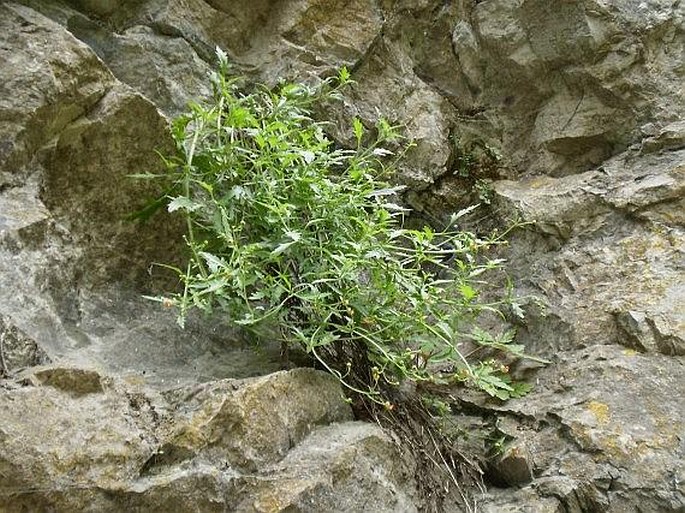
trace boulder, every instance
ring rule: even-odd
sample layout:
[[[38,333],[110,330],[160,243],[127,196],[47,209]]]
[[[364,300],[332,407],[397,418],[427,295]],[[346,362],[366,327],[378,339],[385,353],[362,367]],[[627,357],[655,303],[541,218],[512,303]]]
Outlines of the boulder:
[[[511,459],[512,450],[526,461],[525,467],[530,469],[535,480],[504,501],[509,488],[495,489],[488,495],[487,504],[511,504],[509,511],[535,511],[525,505],[528,497],[544,511],[542,504],[551,503],[562,510],[572,512],[594,511],[619,512],[640,510],[653,512],[680,511],[684,500],[682,460],[685,450],[679,428],[684,422],[682,364],[670,357],[658,354],[646,355],[616,346],[595,346],[584,350],[560,353],[557,364],[537,373],[536,394],[498,406],[489,405],[499,414],[498,429],[513,440],[495,469],[502,485],[526,484],[519,479],[520,469],[504,462]]]
[[[246,380],[221,380],[203,385],[186,386],[155,393],[144,385],[101,374],[98,370],[54,365],[25,372],[21,384],[0,388],[0,410],[3,420],[0,429],[0,473],[4,476],[0,489],[0,510],[10,512],[29,511],[246,511],[339,511],[342,503],[347,511],[363,511],[372,504],[375,511],[414,511],[410,476],[397,453],[396,444],[375,425],[351,421],[351,412],[334,377],[304,368]]]
[[[685,318],[682,278],[685,244],[681,214],[685,193],[685,152],[681,150],[643,154],[636,148],[609,160],[599,169],[562,178],[540,177],[517,181],[502,181],[495,184],[496,206],[534,224],[526,232],[513,237],[510,269],[521,279],[522,289],[544,296],[554,316],[562,319],[572,333],[564,336],[565,348],[599,344],[613,343],[644,351],[655,351],[671,355],[684,355],[683,323]],[[536,329],[544,329],[545,320],[538,319],[520,329],[533,348],[552,354],[556,346],[543,347],[545,338]]]

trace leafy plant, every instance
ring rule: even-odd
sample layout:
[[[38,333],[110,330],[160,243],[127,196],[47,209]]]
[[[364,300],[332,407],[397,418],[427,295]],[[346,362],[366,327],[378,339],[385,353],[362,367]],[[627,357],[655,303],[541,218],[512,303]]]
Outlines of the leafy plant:
[[[191,307],[227,315],[232,322],[260,338],[279,338],[284,346],[299,345],[350,390],[389,409],[393,407],[392,394],[386,391],[407,381],[419,386],[466,384],[502,399],[524,392],[506,377],[507,369],[492,354],[492,350],[523,356],[522,348],[512,343],[513,335],[493,335],[472,326],[482,312],[497,312],[501,302],[482,302],[480,288],[487,273],[499,269],[503,261],[484,257],[484,250],[503,242],[503,234],[484,239],[458,229],[457,222],[472,209],[453,214],[448,230],[403,228],[403,220],[408,211],[395,200],[403,188],[390,184],[401,139],[397,128],[382,119],[370,130],[357,118],[352,120],[355,149],[337,148],[326,134],[326,123],[313,120],[311,111],[315,103],[334,99],[351,80],[347,69],[317,87],[285,83],[272,90],[261,86],[244,93],[238,78],[229,78],[227,57],[219,51],[219,70],[211,76],[214,95],[210,104],[191,103],[189,112],[172,123],[177,154],[164,157],[173,184],[166,199],[168,211],[183,214],[187,223],[188,265],[178,270],[184,290],[157,300],[179,307],[181,325]],[[487,358],[481,359],[473,348],[487,348]]]
[[[473,185],[473,188],[477,195],[480,202],[486,205],[491,205],[494,194],[493,186],[491,181],[486,179],[476,179]]]
[[[502,158],[498,150],[486,142],[480,139],[470,140],[460,140],[453,133],[450,137],[454,156],[453,173],[471,192],[475,200],[485,205],[490,205],[494,195],[493,184],[492,180],[500,176],[502,164]]]

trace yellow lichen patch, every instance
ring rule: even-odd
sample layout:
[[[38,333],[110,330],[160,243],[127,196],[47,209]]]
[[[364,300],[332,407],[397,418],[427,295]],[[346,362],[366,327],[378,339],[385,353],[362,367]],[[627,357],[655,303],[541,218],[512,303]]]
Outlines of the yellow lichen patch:
[[[142,386],[146,384],[146,380],[143,376],[139,375],[126,375],[128,376],[124,376],[123,380],[126,384],[134,386]]]
[[[606,404],[596,401],[591,401],[588,405],[588,410],[592,412],[594,416],[598,423],[602,424],[606,424],[609,420],[609,408]]]
[[[526,186],[533,189],[539,189],[547,186],[553,183],[551,179],[547,177],[537,176],[539,177],[534,177],[526,181]]]
[[[639,352],[633,349],[626,349],[622,351],[623,354],[627,356],[636,356],[638,353]]]
[[[274,487],[274,483],[267,483],[264,489],[257,492],[257,498],[253,503],[254,511],[261,513],[276,513],[286,510],[291,511],[292,503],[298,498],[296,497],[317,483],[304,479],[286,479],[279,480],[278,485]]]
[[[177,447],[181,447],[186,449],[197,450],[201,449],[208,445],[211,442],[207,439],[206,426],[190,424],[191,425],[186,426],[177,434],[173,437],[172,442],[173,446]]]

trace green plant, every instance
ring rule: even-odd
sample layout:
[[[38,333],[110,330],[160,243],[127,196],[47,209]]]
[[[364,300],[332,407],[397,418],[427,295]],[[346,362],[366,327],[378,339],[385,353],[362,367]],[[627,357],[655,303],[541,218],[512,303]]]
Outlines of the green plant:
[[[459,492],[468,511],[467,493],[459,485],[479,482],[477,466],[460,453],[438,420],[450,413],[450,398],[442,391],[455,386],[471,386],[501,400],[525,394],[527,386],[509,380],[506,359],[526,356],[511,331],[496,334],[477,327],[483,314],[499,315],[503,305],[522,317],[522,310],[509,294],[499,297],[491,291],[503,288],[502,260],[488,258],[488,249],[503,243],[508,231],[484,238],[458,228],[460,221],[473,207],[454,213],[446,230],[404,228],[404,220],[409,211],[397,202],[403,188],[390,183],[405,147],[397,127],[381,119],[372,128],[352,119],[353,149],[338,148],[326,134],[327,123],[314,120],[311,111],[322,102],[334,101],[351,79],[346,68],[317,87],[284,83],[272,89],[258,85],[248,90],[239,78],[229,78],[227,56],[218,50],[219,69],[211,76],[214,96],[207,104],[194,103],[171,125],[177,152],[162,156],[167,166],[167,193],[139,214],[145,218],[162,205],[186,219],[188,260],[184,269],[170,267],[180,276],[181,291],[153,299],[178,308],[181,326],[191,308],[224,316],[257,339],[279,339],[284,347],[299,346],[343,384],[356,408],[394,430],[424,468],[421,487],[437,512],[443,510],[437,490],[445,484],[428,470],[438,464]],[[137,175],[158,180],[159,175]],[[487,282],[501,279],[494,287]]]
[[[456,177],[465,183],[479,203],[486,205],[490,205],[494,196],[493,180],[499,176],[502,163],[502,158],[498,150],[493,146],[480,139],[461,141],[453,134],[450,138],[453,148],[454,157],[453,172]]]
[[[487,179],[476,179],[473,185],[473,188],[477,195],[480,202],[486,205],[491,205],[494,194],[494,191],[492,181]]]
[[[298,84],[282,84],[272,90],[258,85],[251,93],[241,92],[239,79],[229,78],[227,57],[219,51],[219,70],[212,75],[213,101],[205,105],[192,103],[189,112],[172,123],[177,154],[164,157],[173,183],[167,198],[169,212],[179,212],[186,218],[189,259],[186,269],[177,269],[183,285],[183,291],[157,300],[179,307],[181,325],[190,307],[227,315],[232,322],[260,338],[279,338],[285,346],[298,344],[351,391],[392,409],[390,389],[408,381],[420,385],[470,385],[502,399],[523,393],[506,377],[506,368],[491,354],[493,350],[524,356],[521,348],[507,335],[491,335],[472,326],[483,311],[498,312],[501,301],[481,302],[479,290],[487,273],[499,269],[503,261],[484,258],[483,251],[503,242],[504,233],[484,240],[455,226],[471,208],[454,214],[446,231],[404,229],[401,222],[408,211],[393,201],[402,188],[389,184],[396,156],[390,149],[402,141],[396,127],[381,119],[372,130],[367,130],[359,119],[352,119],[355,149],[338,149],[326,135],[326,123],[312,120],[311,109],[318,102],[330,100],[351,80],[346,69],[316,88]],[[487,348],[487,358],[479,359],[479,348]]]

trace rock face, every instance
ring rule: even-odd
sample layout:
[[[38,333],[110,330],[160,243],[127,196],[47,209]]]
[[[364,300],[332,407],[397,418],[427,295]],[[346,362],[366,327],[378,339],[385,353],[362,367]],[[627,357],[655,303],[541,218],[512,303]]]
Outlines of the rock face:
[[[104,377],[96,372],[60,366],[38,368],[24,375],[21,387],[3,391],[0,400],[2,416],[0,510],[8,512],[35,511],[160,511],[236,511],[269,512],[296,508],[300,511],[338,511],[339,504],[349,511],[362,511],[365,505],[374,504],[380,510],[415,511],[412,501],[396,484],[409,481],[401,464],[392,464],[396,445],[374,426],[352,421],[349,407],[345,404],[333,378],[313,370],[302,369],[246,381],[222,380],[154,393],[137,383]]]
[[[381,115],[402,126],[415,144],[403,160],[398,180],[410,186],[405,201],[429,218],[438,220],[480,198],[489,202],[486,222],[502,225],[514,216],[530,223],[512,236],[506,255],[517,292],[538,298],[524,306],[526,321],[518,321],[518,338],[533,353],[553,361],[544,368],[519,365],[513,372],[537,383],[534,393],[503,405],[462,394],[453,407],[469,414],[454,419],[489,441],[486,475],[490,486],[479,507],[486,512],[673,512],[685,509],[683,426],[685,422],[685,33],[685,4],[674,0],[480,1],[293,0],[288,2],[203,0],[26,0],[0,3],[0,378],[0,506],[1,511],[414,511],[421,507],[409,463],[400,458],[392,441],[375,426],[354,422],[333,380],[309,370],[278,373],[277,347],[254,349],[218,320],[191,319],[185,331],[174,326],[174,314],[140,297],[173,286],[173,276],[151,262],[180,262],[183,229],[178,219],[160,214],[144,223],[126,219],[160,190],[127,175],[161,169],[158,155],[173,145],[167,129],[169,118],[209,93],[206,78],[217,45],[226,50],[239,73],[270,84],[283,77],[316,81],[346,64],[357,82],[328,114],[339,121],[332,134],[342,143],[349,142],[351,115],[371,127]]]

